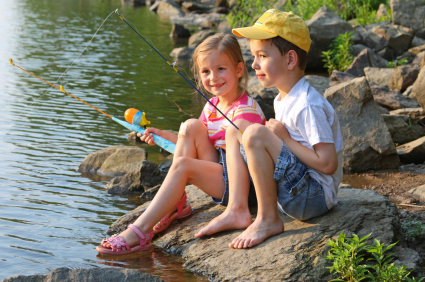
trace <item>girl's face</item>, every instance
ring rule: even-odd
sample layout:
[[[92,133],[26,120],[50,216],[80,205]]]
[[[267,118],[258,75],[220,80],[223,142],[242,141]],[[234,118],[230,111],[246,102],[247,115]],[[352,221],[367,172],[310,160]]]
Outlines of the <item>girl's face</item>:
[[[203,56],[199,56],[197,61],[199,68],[202,83],[206,90],[215,96],[224,97],[239,97],[239,90],[238,83],[243,74],[245,65],[241,62],[236,65],[225,52],[216,52]]]

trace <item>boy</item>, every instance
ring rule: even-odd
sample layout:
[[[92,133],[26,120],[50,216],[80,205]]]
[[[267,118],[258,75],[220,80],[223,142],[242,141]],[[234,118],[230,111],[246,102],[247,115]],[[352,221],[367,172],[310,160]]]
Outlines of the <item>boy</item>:
[[[342,138],[338,118],[333,108],[321,94],[311,87],[304,77],[304,72],[311,43],[308,28],[302,19],[293,14],[272,9],[265,12],[255,24],[251,27],[233,29],[234,35],[249,38],[251,52],[254,57],[252,67],[264,87],[277,87],[280,92],[274,101],[274,106],[276,119],[270,119],[265,126],[257,125],[250,125],[243,134],[235,135],[241,145],[240,150],[247,165],[254,184],[258,203],[258,210],[256,220],[247,229],[231,242],[229,246],[233,248],[249,248],[262,242],[269,237],[284,232],[284,225],[279,215],[276,201],[285,213],[294,218],[304,220],[324,214],[337,204],[337,190],[342,178]],[[227,229],[232,229],[230,222],[237,222],[237,218],[220,217],[199,231],[197,237]],[[251,215],[245,210],[242,219]],[[229,170],[237,170],[241,168],[229,166]]]

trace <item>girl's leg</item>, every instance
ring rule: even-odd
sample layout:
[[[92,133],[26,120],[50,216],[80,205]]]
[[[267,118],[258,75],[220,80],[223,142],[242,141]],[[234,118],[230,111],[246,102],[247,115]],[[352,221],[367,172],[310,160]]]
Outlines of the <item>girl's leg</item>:
[[[205,126],[200,120],[196,119],[190,119],[185,121],[180,128],[179,135],[174,155],[174,159],[184,156],[196,159],[213,161],[218,163],[218,156],[217,151],[209,140],[207,128]]]
[[[167,214],[174,210],[175,206],[182,197],[187,183],[194,184],[206,193],[215,198],[222,198],[225,184],[222,176],[223,170],[222,165],[218,164],[218,154],[216,150],[209,140],[205,126],[199,120],[188,120],[188,127],[184,136],[180,137],[177,143],[176,154],[174,158],[173,163],[161,187],[147,209],[133,224],[139,228],[142,233],[148,233],[152,231],[154,225],[162,219]],[[139,240],[136,234],[132,230],[128,229],[119,234],[130,246],[134,246],[138,244]],[[102,247],[109,248],[108,242]],[[200,156],[200,160],[194,158]]]
[[[274,179],[274,174],[275,164],[279,155],[281,147],[281,141],[271,130],[264,126],[255,125],[248,128],[243,137],[243,144],[246,152],[248,165],[249,170],[254,183],[257,196],[258,208],[257,216],[254,222],[241,234],[228,245],[233,248],[247,248],[259,244],[269,237],[280,233],[284,231],[284,225],[278,213],[277,202],[277,190],[276,183]]]
[[[250,184],[249,173],[246,165],[240,152],[240,145],[242,141],[242,135],[237,129],[232,126],[228,126],[226,134],[226,159],[229,182],[229,200],[225,212],[215,218],[206,226],[201,229],[194,235],[199,238],[205,235],[210,235],[224,230],[235,229],[246,229],[252,222],[252,218],[248,206],[248,199]],[[235,124],[243,131],[251,124],[246,120],[241,120],[236,120]]]

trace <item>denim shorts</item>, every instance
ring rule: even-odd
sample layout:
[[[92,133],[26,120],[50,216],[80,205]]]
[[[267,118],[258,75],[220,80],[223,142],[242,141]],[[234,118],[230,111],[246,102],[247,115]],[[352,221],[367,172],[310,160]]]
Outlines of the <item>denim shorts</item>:
[[[275,166],[274,176],[277,186],[277,200],[279,205],[286,214],[298,220],[304,220],[325,214],[328,210],[325,199],[323,188],[316,180],[311,177],[307,171],[308,167],[305,165],[295,157],[286,145],[282,141],[282,147]],[[246,162],[246,156],[242,144],[240,150]]]
[[[219,199],[212,197],[212,199],[216,204],[220,204],[224,206],[228,206],[229,194],[229,185],[227,169],[226,158],[226,151],[220,148],[218,149],[220,155],[219,157],[220,161],[219,162],[223,167],[223,177],[225,184],[225,190],[222,199]],[[248,201],[248,205],[250,206],[254,206],[257,204],[256,193],[255,195],[255,190],[251,177],[250,178],[250,183]],[[246,156],[244,156],[244,160],[246,160]]]

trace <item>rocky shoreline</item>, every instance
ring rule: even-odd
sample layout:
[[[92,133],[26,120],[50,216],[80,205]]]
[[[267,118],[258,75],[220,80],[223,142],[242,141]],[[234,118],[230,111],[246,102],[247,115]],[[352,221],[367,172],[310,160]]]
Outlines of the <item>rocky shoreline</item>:
[[[306,79],[331,103],[339,115],[344,142],[344,173],[365,173],[390,169],[398,170],[402,164],[423,165],[425,160],[425,24],[422,19],[425,12],[425,2],[418,0],[405,1],[391,0],[392,22],[383,22],[367,26],[354,26],[340,18],[328,8],[322,8],[307,22],[313,42],[306,71],[324,70],[321,54],[340,33],[353,32],[355,45],[352,54],[356,58],[345,72],[333,71],[330,77],[307,74]],[[199,239],[194,237],[194,232],[224,211],[224,207],[215,205],[208,196],[192,185],[187,186],[188,199],[193,209],[193,215],[183,220],[177,220],[162,234],[154,238],[153,243],[167,251],[183,256],[187,269],[205,276],[212,281],[327,281],[333,278],[326,267],[332,264],[325,258],[329,249],[325,243],[330,239],[336,239],[341,232],[363,236],[370,233],[386,245],[399,241],[394,250],[396,263],[418,271],[423,265],[425,256],[407,245],[403,238],[399,208],[389,198],[399,203],[409,198],[416,200],[412,204],[425,207],[425,185],[420,185],[395,196],[366,189],[353,189],[350,185],[342,184],[338,193],[339,204],[326,215],[301,222],[282,214],[286,232],[270,238],[254,248],[243,250],[230,249],[227,244],[242,231],[229,231]],[[139,193],[144,199],[152,199],[162,182],[171,163],[171,157],[159,166],[147,160],[145,149],[134,146],[112,146],[89,155],[78,168],[78,172],[115,177],[107,185],[108,193],[115,194]],[[175,38],[188,37],[188,46],[174,49],[171,54],[177,61],[188,59],[196,46],[205,38],[217,32],[231,32],[223,17],[236,1],[195,1],[165,0],[161,1],[121,0],[132,5],[149,5],[151,11],[171,21],[174,25],[170,35]],[[47,275],[15,276],[2,281],[163,281],[153,276],[136,271],[117,268],[83,269],[74,270],[59,268]],[[240,42],[251,76],[247,90],[260,104],[269,120],[273,115],[272,102],[277,93],[277,89],[264,89],[253,74],[250,65],[252,61],[247,42],[241,38]],[[148,202],[118,219],[107,231],[109,235],[121,232],[149,206]],[[393,68],[387,67],[388,61],[407,60],[407,64]],[[191,35],[184,25],[201,27],[202,30]],[[251,212],[255,219],[255,210]],[[425,174],[424,170],[416,173]],[[425,225],[425,215],[422,219]]]

